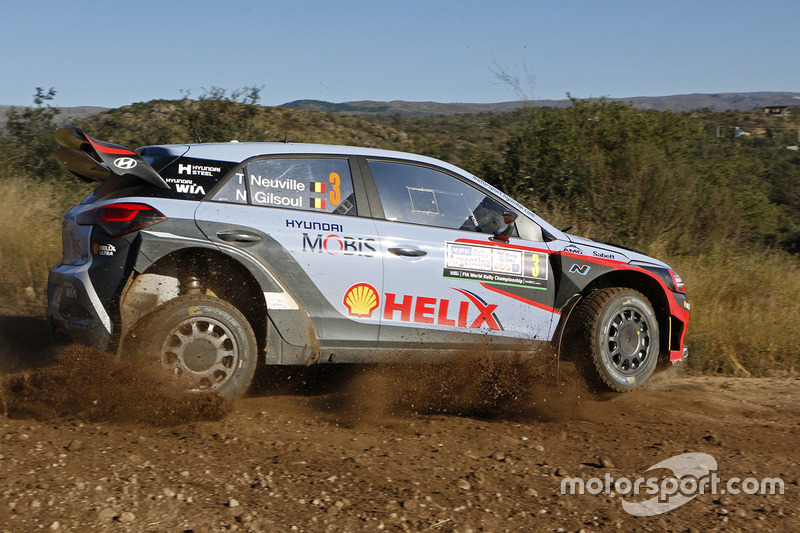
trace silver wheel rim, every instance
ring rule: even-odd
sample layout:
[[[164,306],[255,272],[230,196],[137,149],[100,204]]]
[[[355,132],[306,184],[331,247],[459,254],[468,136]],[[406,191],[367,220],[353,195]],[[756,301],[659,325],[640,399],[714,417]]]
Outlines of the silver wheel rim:
[[[231,329],[219,321],[211,318],[204,317],[186,319],[173,328],[162,343],[161,360],[174,374],[189,381],[191,390],[196,391],[205,391],[217,389],[229,381],[232,377],[240,359],[239,348]]]
[[[649,362],[651,349],[650,327],[644,314],[639,308],[626,306],[614,314],[606,328],[607,338],[607,347],[611,363],[617,371],[624,375],[635,375]]]

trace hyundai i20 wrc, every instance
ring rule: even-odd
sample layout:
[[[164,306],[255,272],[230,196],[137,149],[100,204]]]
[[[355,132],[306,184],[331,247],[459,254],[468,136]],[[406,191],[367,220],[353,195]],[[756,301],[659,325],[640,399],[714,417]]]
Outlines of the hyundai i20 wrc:
[[[63,258],[49,273],[47,317],[55,328],[66,330],[77,340],[111,352],[151,354],[189,383],[188,388],[233,397],[246,392],[258,365],[305,365],[313,363],[437,361],[478,350],[501,358],[549,349],[556,357],[569,348],[594,384],[617,392],[637,389],[662,361],[681,362],[690,307],[681,278],[666,264],[638,252],[564,233],[480,179],[448,163],[417,155],[377,149],[293,143],[207,143],[143,147],[135,150],[93,139],[74,127],[63,127],[56,131],[58,162],[79,178],[99,182],[95,190],[65,215],[63,222]]]

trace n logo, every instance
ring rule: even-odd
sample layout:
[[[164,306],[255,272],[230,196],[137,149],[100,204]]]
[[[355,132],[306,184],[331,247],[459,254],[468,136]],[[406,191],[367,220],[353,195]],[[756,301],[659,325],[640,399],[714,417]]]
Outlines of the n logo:
[[[583,276],[587,275],[590,270],[591,266],[589,265],[583,265],[573,264],[568,272],[572,273],[576,273]]]

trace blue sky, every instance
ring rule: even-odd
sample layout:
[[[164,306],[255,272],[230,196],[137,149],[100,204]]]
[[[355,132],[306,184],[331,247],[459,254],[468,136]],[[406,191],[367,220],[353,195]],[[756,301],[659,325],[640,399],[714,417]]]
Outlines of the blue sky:
[[[521,78],[523,90],[536,99],[562,99],[569,93],[577,98],[651,96],[694,93],[769,91],[799,91],[800,5],[799,1],[613,1],[505,1],[439,0],[391,2],[350,0],[331,2],[228,0],[101,2],[85,0],[27,2],[0,0],[0,105],[29,105],[36,86],[56,88],[55,106],[95,105],[113,107],[155,99],[179,99],[186,92],[195,97],[211,86],[232,89],[248,86],[262,87],[261,104],[274,106],[300,98],[339,102],[359,100],[400,100],[453,102],[498,102],[518,99],[514,91],[491,72],[501,70]]]

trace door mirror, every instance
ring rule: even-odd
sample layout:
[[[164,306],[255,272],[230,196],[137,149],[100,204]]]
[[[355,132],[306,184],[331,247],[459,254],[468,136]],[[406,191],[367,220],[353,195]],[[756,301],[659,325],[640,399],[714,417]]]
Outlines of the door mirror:
[[[503,229],[490,238],[490,240],[507,243],[514,230],[513,222],[517,219],[518,215],[517,213],[510,211],[503,211],[503,219],[505,226]]]

